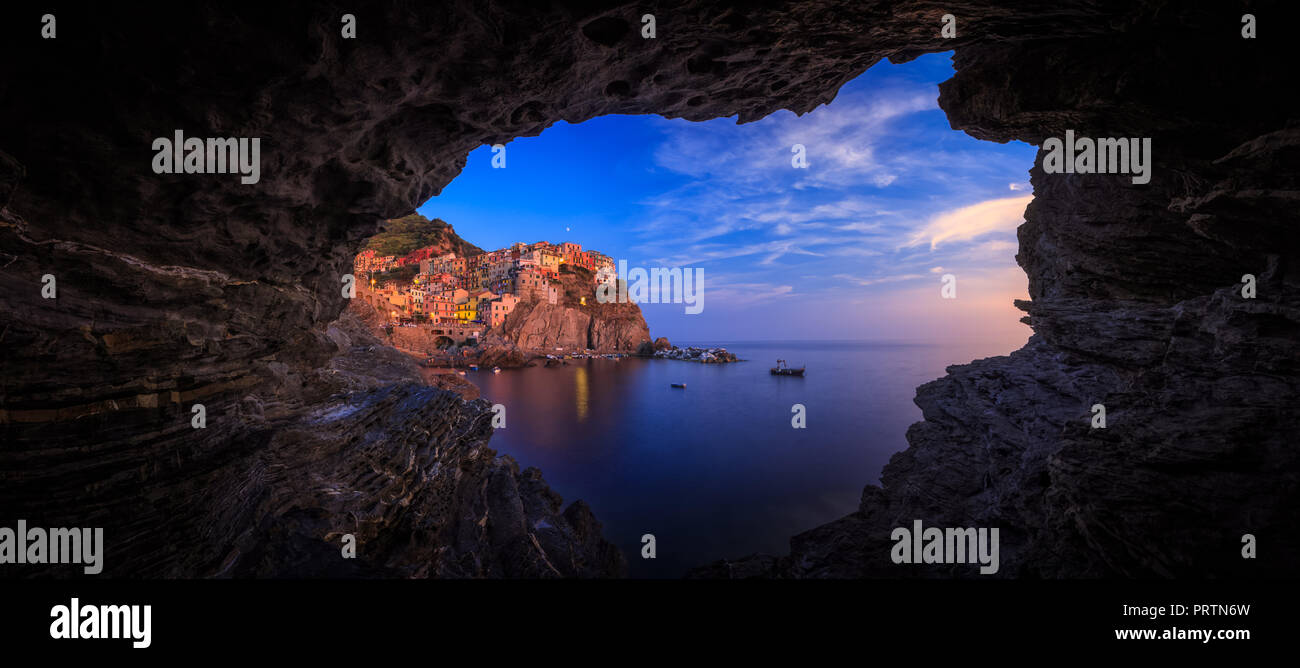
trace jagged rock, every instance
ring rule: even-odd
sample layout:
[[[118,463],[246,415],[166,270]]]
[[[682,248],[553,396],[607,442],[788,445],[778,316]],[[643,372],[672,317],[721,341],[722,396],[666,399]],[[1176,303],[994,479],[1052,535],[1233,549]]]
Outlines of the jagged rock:
[[[636,355],[649,357],[660,351],[673,349],[673,347],[667,338],[663,337],[659,337],[652,342],[648,341],[639,346]]]
[[[1001,527],[1001,577],[1281,576],[1300,551],[1287,509],[1300,505],[1296,449],[1300,426],[1283,407],[1299,400],[1300,316],[1294,258],[1299,248],[1294,209],[1300,134],[1267,78],[1278,75],[1241,39],[1206,50],[1200,40],[1149,40],[1140,28],[1132,34],[1067,42],[982,45],[957,50],[955,78],[941,85],[940,103],[956,127],[984,139],[1040,142],[1069,128],[1082,135],[1155,137],[1153,182],[1137,188],[1124,176],[1045,175],[1037,164],[1030,172],[1035,198],[1027,209],[1017,258],[1029,275],[1031,301],[1019,302],[1036,334],[1020,352],[949,368],[948,376],[919,388],[916,400],[926,420],[908,430],[909,449],[894,455],[882,474],[882,488],[869,487],[859,512],[792,538],[788,557],[757,556],[701,567],[693,576],[720,576],[757,571],[776,577],[846,577],[973,576],[973,569],[897,566],[887,560],[891,529],[918,518],[933,526]],[[1241,537],[1269,534],[1280,554],[1250,560],[1241,558]],[[1162,16],[1153,23],[1180,25],[1181,35],[1207,35],[1217,29],[1203,17]],[[1257,299],[1242,299],[1240,280],[1244,273],[1256,274],[1261,286]],[[1091,429],[1091,407],[1099,402],[1108,408],[1107,428]],[[1128,69],[1157,55],[1179,67]],[[1253,100],[1241,105],[1220,99],[1224,87]],[[1083,79],[1045,76],[1084,64]],[[1118,91],[1113,86],[1122,70],[1132,75]]]
[[[698,362],[708,364],[727,363],[740,361],[735,354],[728,351],[724,348],[703,348],[695,347],[679,348],[671,347],[657,350],[651,355],[656,358]]]
[[[471,400],[479,398],[481,393],[478,387],[466,379],[456,374],[450,373],[431,373],[426,376],[426,381],[429,385],[450,391],[455,393],[464,399]]]
[[[620,577],[626,570],[615,547],[602,540],[586,506],[576,504],[561,512],[561,498],[547,487],[536,468],[520,473],[516,462],[487,448],[491,412],[486,402],[465,403],[449,393],[409,383],[343,396],[294,421],[267,426],[270,437],[257,456],[246,460],[244,472],[226,478],[233,489],[211,488],[210,493],[243,500],[232,509],[215,510],[204,526],[227,533],[221,538],[232,547],[207,566],[212,575],[299,576],[366,574],[412,577]],[[357,561],[340,559],[337,547],[343,533],[357,537]],[[246,517],[257,518],[250,526],[238,521]]]
[[[506,368],[521,367],[525,365],[527,359],[523,351],[512,345],[496,345],[484,348],[477,357],[480,368],[490,368],[496,366]]]

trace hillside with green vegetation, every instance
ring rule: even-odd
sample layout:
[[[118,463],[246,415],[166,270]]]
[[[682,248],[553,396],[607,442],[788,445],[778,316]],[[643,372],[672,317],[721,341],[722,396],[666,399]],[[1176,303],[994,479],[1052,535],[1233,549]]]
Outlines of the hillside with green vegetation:
[[[402,256],[414,250],[429,246],[436,246],[444,253],[449,251],[461,256],[481,255],[484,251],[460,238],[449,223],[438,218],[431,220],[418,213],[414,213],[403,217],[384,222],[381,232],[372,237],[367,243],[365,249],[374,249],[379,256],[393,255]]]
[[[401,267],[396,267],[388,271],[371,274],[371,278],[381,285],[390,282],[394,282],[404,285],[410,284],[419,272],[420,266],[417,264],[411,264]]]

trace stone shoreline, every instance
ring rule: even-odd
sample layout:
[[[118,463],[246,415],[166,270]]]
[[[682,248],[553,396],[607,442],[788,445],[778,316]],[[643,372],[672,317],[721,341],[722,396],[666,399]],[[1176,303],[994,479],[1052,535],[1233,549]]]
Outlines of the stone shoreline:
[[[699,348],[694,346],[683,348],[672,347],[666,349],[656,350],[650,357],[657,359],[668,359],[709,364],[731,363],[743,361],[734,354],[721,347]]]

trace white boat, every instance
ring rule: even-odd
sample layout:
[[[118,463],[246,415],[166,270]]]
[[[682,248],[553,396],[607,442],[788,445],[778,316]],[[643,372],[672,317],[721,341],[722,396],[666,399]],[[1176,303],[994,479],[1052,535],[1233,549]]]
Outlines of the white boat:
[[[492,372],[492,373],[496,374],[501,372],[501,369],[498,367],[493,367]]]

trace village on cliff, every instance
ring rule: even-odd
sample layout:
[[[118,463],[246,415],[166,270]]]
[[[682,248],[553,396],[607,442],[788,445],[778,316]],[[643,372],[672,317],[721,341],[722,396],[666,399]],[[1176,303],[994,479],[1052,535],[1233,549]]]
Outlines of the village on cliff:
[[[540,358],[550,366],[571,357],[638,355],[710,363],[737,361],[736,357],[722,348],[675,348],[665,339],[652,340],[637,303],[598,304],[598,288],[604,286],[617,291],[621,282],[614,258],[571,242],[516,243],[487,253],[463,241],[445,221],[414,217],[388,222],[392,230],[378,247],[390,251],[382,255],[374,244],[354,257],[355,300],[367,306],[368,322],[396,348],[421,357],[423,366],[438,367],[481,364],[518,367]]]
[[[560,274],[580,267],[590,273],[594,285],[617,282],[614,259],[594,250],[584,250],[580,244],[539,241],[531,244],[517,243],[509,247],[479,254],[461,255],[433,246],[416,249],[402,256],[378,256],[373,248],[356,255],[354,266],[361,294],[395,326],[440,325],[455,339],[477,339],[484,328],[501,326],[509,314],[523,301],[537,301],[556,304],[563,294],[557,280]]]

